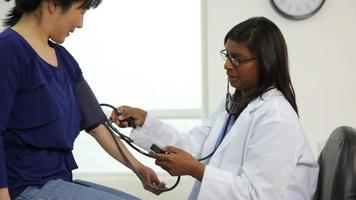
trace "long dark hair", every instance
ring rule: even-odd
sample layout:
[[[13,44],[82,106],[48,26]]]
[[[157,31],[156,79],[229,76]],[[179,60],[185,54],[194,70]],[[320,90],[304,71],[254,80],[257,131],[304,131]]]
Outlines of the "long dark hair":
[[[260,79],[258,89],[249,99],[250,101],[262,96],[262,94],[272,88],[276,88],[281,91],[284,96],[298,115],[298,110],[295,97],[295,94],[289,73],[288,54],[285,40],[279,28],[271,21],[264,17],[253,17],[233,27],[227,34],[224,40],[225,45],[228,39],[237,42],[245,42],[249,51],[253,53],[259,60],[258,70]],[[238,93],[236,90],[234,94],[234,100],[238,94]]]
[[[36,10],[41,4],[43,0],[15,0],[15,6],[11,9],[7,15],[7,17],[4,21],[4,26],[9,27],[13,26],[20,20],[21,16],[25,13],[30,13]],[[59,6],[65,11],[73,4],[77,2],[82,2],[80,8],[86,9],[95,8],[100,4],[102,0],[51,0]],[[4,0],[8,2],[12,0]]]

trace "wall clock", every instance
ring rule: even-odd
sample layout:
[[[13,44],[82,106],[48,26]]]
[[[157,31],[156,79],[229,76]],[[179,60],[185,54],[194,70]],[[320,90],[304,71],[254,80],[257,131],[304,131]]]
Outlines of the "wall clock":
[[[274,8],[282,15],[290,19],[298,20],[305,19],[311,16],[317,12],[322,6],[324,4],[325,0],[271,0],[271,2]]]

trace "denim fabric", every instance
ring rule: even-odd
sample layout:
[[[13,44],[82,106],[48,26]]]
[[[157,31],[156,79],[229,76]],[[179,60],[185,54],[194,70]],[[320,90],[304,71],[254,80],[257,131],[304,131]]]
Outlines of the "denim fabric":
[[[139,199],[131,195],[121,191],[113,189],[108,187],[85,181],[77,180],[73,182],[64,181],[59,179],[50,181],[41,188],[35,187],[29,187],[24,190],[15,200],[139,200]]]

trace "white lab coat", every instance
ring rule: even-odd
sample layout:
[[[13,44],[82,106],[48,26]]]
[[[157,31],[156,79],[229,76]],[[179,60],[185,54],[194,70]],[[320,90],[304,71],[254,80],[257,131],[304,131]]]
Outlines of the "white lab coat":
[[[202,181],[196,181],[189,199],[210,200],[225,199],[252,200],[311,200],[315,191],[319,169],[298,117],[289,103],[277,89],[272,89],[259,98],[250,103],[237,119],[212,157],[206,162],[206,166]],[[143,126],[132,131],[131,136],[138,145],[148,150],[153,142],[161,146],[172,145],[183,149],[198,157],[203,157],[213,151],[218,137],[228,116],[222,103],[217,110],[208,117],[201,125],[194,128],[187,133],[180,133],[170,126],[148,115]]]

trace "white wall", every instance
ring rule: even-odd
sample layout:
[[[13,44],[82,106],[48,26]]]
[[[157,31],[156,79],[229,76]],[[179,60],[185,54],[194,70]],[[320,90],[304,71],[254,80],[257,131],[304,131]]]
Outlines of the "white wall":
[[[226,79],[223,63],[218,52],[223,46],[223,38],[230,28],[236,24],[252,16],[264,16],[275,22],[283,32],[287,42],[290,58],[290,66],[292,79],[296,92],[301,120],[316,154],[319,152],[317,146],[318,142],[327,137],[334,128],[341,125],[347,125],[356,127],[356,61],[355,57],[356,47],[356,0],[327,0],[319,12],[310,18],[302,21],[293,21],[283,18],[274,11],[269,0],[207,0],[207,42],[208,94],[208,105],[210,111],[216,107],[225,93]]]
[[[204,31],[205,37],[204,49],[206,56],[204,68],[207,68],[205,84],[207,96],[208,112],[212,111],[224,96],[226,84],[226,78],[223,63],[218,52],[223,48],[223,39],[228,30],[236,24],[252,16],[262,15],[267,17],[276,23],[284,33],[289,50],[291,74],[294,85],[296,91],[301,120],[316,154],[318,153],[317,145],[319,141],[325,139],[335,127],[342,125],[356,126],[356,61],[354,54],[356,50],[356,0],[327,0],[319,12],[310,18],[302,21],[293,21],[283,18],[274,11],[269,0],[208,0],[205,2],[206,13],[204,14],[206,26]],[[10,4],[0,0],[0,19],[4,18],[5,12]]]
[[[311,18],[300,21],[291,21],[280,16],[273,10],[269,0],[206,0],[205,5],[206,11],[204,20],[206,24],[205,31],[204,48],[206,59],[204,68],[207,69],[205,83],[206,89],[208,110],[212,111],[217,105],[225,94],[226,78],[219,52],[223,47],[223,39],[228,30],[236,24],[252,16],[262,15],[267,17],[276,23],[285,35],[290,55],[290,63],[292,80],[296,91],[301,120],[307,133],[316,155],[319,151],[317,147],[318,142],[326,138],[335,127],[342,125],[356,126],[356,60],[354,55],[356,51],[356,5],[355,0],[327,0],[319,12]],[[0,19],[4,16],[4,12],[7,8],[4,2],[0,0]]]
[[[7,10],[8,10],[12,7],[13,3],[14,2],[6,2],[2,0],[0,0],[0,30],[1,32],[4,28],[3,27],[3,23],[2,23],[4,18],[5,18]]]

